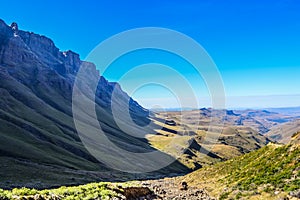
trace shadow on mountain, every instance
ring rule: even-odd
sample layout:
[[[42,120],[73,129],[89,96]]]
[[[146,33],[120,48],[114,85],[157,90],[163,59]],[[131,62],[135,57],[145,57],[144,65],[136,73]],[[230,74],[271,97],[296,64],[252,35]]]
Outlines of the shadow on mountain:
[[[156,151],[143,136],[147,134],[155,134],[153,127],[147,126],[151,121],[150,112],[143,108],[123,91],[118,83],[108,82],[104,77],[99,75],[94,64],[80,60],[79,55],[71,51],[61,52],[49,38],[29,32],[18,30],[16,25],[12,28],[0,20],[0,148],[0,188],[27,187],[41,188],[56,187],[63,185],[75,185],[98,181],[123,181],[173,176],[189,172],[189,169],[177,161],[162,169],[152,172],[142,174],[126,173],[115,170],[100,162],[89,152],[83,144],[82,139],[89,139],[90,144],[94,145],[95,149],[103,150],[103,156],[109,156],[111,148],[109,145],[98,145],[97,141],[93,141],[91,135],[83,135],[92,131],[97,132],[97,125],[92,121],[97,120],[109,141],[121,149],[134,153],[144,153]],[[73,89],[80,67],[85,68],[81,86],[83,90],[76,94]],[[74,95],[83,96],[87,95],[87,101],[95,101],[94,108],[88,107],[86,102],[73,102]],[[74,107],[75,103],[79,103],[77,121],[84,129],[82,133],[74,123]],[[97,79],[95,98],[89,95],[88,91],[93,91],[91,83]],[[96,109],[97,118],[93,117],[90,111]],[[167,159],[171,159],[171,156],[160,152]],[[121,128],[119,123],[124,124],[125,131]],[[118,162],[118,158],[112,157],[116,162]],[[112,98],[112,94],[116,94],[116,98]]]
[[[206,155],[212,158],[218,159],[222,159],[222,158],[208,150],[202,146],[197,142],[195,141],[197,140],[193,139],[192,140],[190,144],[189,148],[200,152],[201,153]]]

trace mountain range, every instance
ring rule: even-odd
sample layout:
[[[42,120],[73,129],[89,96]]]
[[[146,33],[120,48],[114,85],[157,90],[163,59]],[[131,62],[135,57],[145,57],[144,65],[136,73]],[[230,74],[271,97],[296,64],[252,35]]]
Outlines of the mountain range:
[[[101,75],[94,64],[80,59],[79,55],[72,51],[62,51],[58,49],[50,38],[30,32],[19,30],[17,23],[12,23],[10,26],[0,19],[0,168],[0,188],[28,187],[35,188],[44,188],[57,187],[63,185],[75,185],[97,181],[124,181],[138,179],[149,179],[186,174],[192,171],[240,156],[266,146],[271,141],[265,136],[270,135],[274,140],[280,137],[273,137],[267,132],[272,131],[274,127],[289,123],[297,119],[300,115],[266,110],[217,110],[208,108],[185,110],[181,112],[175,111],[149,111],[141,106],[125,92],[117,82],[110,82]],[[96,120],[101,126],[106,137],[116,146],[129,152],[138,153],[157,151],[167,159],[175,159],[172,164],[154,172],[137,174],[119,171],[98,160],[88,151],[83,143],[74,121],[73,104],[74,86],[78,74],[83,67],[86,72],[81,81],[84,95],[90,100],[95,102]],[[79,123],[84,125],[86,132],[97,128],[89,119],[93,118],[82,101]],[[111,146],[99,145],[100,157],[105,157],[120,165],[123,161],[117,157],[110,156]],[[94,97],[90,97],[86,91],[92,90],[91,81],[99,80],[96,89]],[[205,140],[207,133],[218,136],[216,143],[212,144]],[[117,96],[116,108],[112,109],[112,95]],[[127,108],[134,125],[126,117],[124,108]],[[296,137],[293,132],[292,130],[288,137]],[[118,121],[122,121],[123,129],[119,127]],[[181,117],[187,117],[182,122]]]
[[[1,186],[6,187],[24,185],[39,187],[52,186],[58,184],[73,184],[98,180],[126,178],[126,173],[116,172],[112,174],[112,170],[92,156],[83,145],[78,134],[74,124],[72,109],[72,91],[76,75],[82,65],[86,69],[88,76],[84,81],[87,88],[90,80],[99,79],[95,98],[97,115],[97,119],[105,131],[106,136],[115,144],[133,152],[154,151],[146,139],[134,137],[123,132],[116,124],[112,114],[111,105],[111,98],[113,90],[118,97],[119,110],[129,106],[130,114],[134,121],[145,124],[149,123],[149,111],[143,108],[123,91],[118,83],[107,81],[104,77],[100,76],[94,64],[81,60],[78,54],[71,51],[60,51],[55,45],[52,40],[44,36],[18,29],[18,25],[14,23],[10,26],[6,25],[4,21],[0,20],[0,141],[0,168]],[[175,163],[164,172],[180,173],[188,171],[188,169],[176,161]],[[91,124],[82,120],[88,128],[94,128]],[[83,117],[88,113],[83,112]],[[157,174],[165,174],[162,171]]]

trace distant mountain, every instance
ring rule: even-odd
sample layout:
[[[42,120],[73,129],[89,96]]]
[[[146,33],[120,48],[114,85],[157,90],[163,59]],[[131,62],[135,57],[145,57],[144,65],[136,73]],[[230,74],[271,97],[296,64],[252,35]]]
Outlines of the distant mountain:
[[[266,110],[273,112],[281,113],[282,114],[286,114],[296,116],[298,116],[299,118],[300,114],[300,107],[286,107],[282,108],[267,108]]]
[[[79,54],[69,51],[62,52],[55,45],[52,40],[44,36],[20,30],[15,22],[10,27],[0,20],[0,144],[0,174],[1,180],[0,187],[24,186],[46,187],[64,184],[72,184],[102,180],[126,179],[131,176],[117,172],[111,174],[112,170],[96,160],[85,148],[80,139],[74,125],[72,109],[72,93],[74,82],[80,66],[84,66],[86,74],[82,86],[89,90],[89,81],[99,79],[95,100],[98,120],[110,141],[128,151],[135,152],[146,152],[155,150],[150,145],[146,139],[134,137],[122,131],[117,125],[112,114],[111,105],[111,98],[113,90],[117,97],[118,110],[122,111],[129,104],[130,115],[134,121],[145,125],[150,122],[149,111],[143,108],[123,91],[118,83],[109,82],[99,74],[94,64],[80,60]],[[189,169],[176,162],[172,166],[156,174],[170,173],[170,171],[180,173],[185,172]],[[95,127],[86,121],[90,114],[82,108],[82,118],[80,122],[86,125],[86,131]],[[154,131],[149,129],[141,130],[131,127],[124,121],[126,128],[135,132],[141,132],[153,133]],[[107,150],[103,147],[104,155]],[[121,113],[116,117],[122,117]]]
[[[164,113],[164,112],[177,113],[181,112],[186,113],[191,113],[191,115],[199,114],[200,118],[206,119],[205,118],[213,116],[217,118],[220,122],[225,123],[225,126],[238,126],[249,127],[253,129],[261,134],[265,134],[269,132],[273,127],[287,122],[291,122],[297,119],[300,119],[300,107],[296,107],[292,108],[280,108],[258,109],[231,110],[221,110],[209,108],[203,108],[197,109],[189,108],[179,109],[181,108],[167,109],[153,110],[153,112]],[[201,121],[200,126],[202,122]]]
[[[206,129],[205,125],[208,125],[207,118],[214,117],[214,120],[220,121],[220,124],[224,124],[225,127],[230,126],[238,126],[251,128],[261,134],[267,133],[271,128],[275,126],[283,123],[292,121],[298,118],[297,116],[286,114],[268,111],[269,110],[256,110],[252,109],[242,110],[221,110],[209,108],[200,108],[202,109],[187,110],[181,111],[186,115],[197,116],[200,120],[199,124],[201,129],[202,126],[204,131]],[[179,111],[175,112],[170,113],[179,113]],[[195,123],[199,122],[191,120]],[[159,113],[164,113],[163,111]]]
[[[275,126],[283,123],[292,121],[298,118],[297,116],[285,113],[281,113],[267,110],[257,110],[250,109],[246,110],[235,110],[234,113],[239,114],[239,118],[236,119],[232,118],[228,120],[228,123],[233,120],[236,120],[236,124],[239,125],[251,127],[260,133],[263,134],[267,133],[271,128]]]
[[[156,117],[167,120],[163,122],[155,122],[164,127],[163,129],[159,130],[157,135],[152,135],[147,138],[154,147],[173,156],[178,158],[179,161],[188,167],[194,170],[204,166],[211,165],[217,162],[227,160],[232,158],[258,149],[268,144],[270,140],[249,126],[236,124],[236,120],[240,118],[242,115],[230,110],[216,110],[207,108],[203,108],[199,110],[186,111],[180,112],[176,111],[170,112],[160,112],[156,113]],[[207,134],[216,135],[217,139],[212,143],[206,140]],[[184,154],[179,155],[180,149],[185,149]],[[211,124],[212,117],[215,122]],[[183,135],[182,137],[178,137],[178,135]]]
[[[300,119],[285,123],[272,127],[272,129],[265,135],[274,141],[285,144],[289,143],[293,135],[299,131],[300,131]]]

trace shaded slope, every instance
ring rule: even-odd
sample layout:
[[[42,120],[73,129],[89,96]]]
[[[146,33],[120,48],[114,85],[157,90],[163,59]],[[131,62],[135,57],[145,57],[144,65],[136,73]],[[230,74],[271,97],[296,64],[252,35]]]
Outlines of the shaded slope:
[[[61,52],[49,38],[29,32],[13,29],[0,20],[0,138],[1,179],[3,187],[10,187],[10,185],[17,185],[32,184],[45,181],[46,185],[73,184],[91,181],[91,180],[132,178],[119,172],[111,175],[112,170],[96,160],[84,147],[78,135],[74,125],[72,110],[72,92],[75,79],[80,66],[85,67],[87,75],[84,80],[85,87],[89,89],[89,81],[99,79],[95,100],[96,104],[97,118],[105,129],[105,133],[110,140],[122,148],[135,152],[147,152],[155,150],[148,143],[146,139],[133,137],[118,128],[112,115],[111,106],[111,96],[113,91],[117,93],[119,110],[129,105],[130,113],[133,120],[142,124],[147,124],[150,120],[148,111],[143,108],[126,94],[117,83],[108,82],[104,77],[100,76],[94,64],[80,60],[79,55],[71,51]],[[177,162],[173,165],[153,175],[161,175],[172,172],[181,173],[189,170]],[[87,129],[94,128],[88,121],[89,113],[83,109],[82,123],[86,123]],[[87,173],[80,171],[98,171],[97,175],[88,175],[85,180],[80,176]],[[46,176],[31,173],[36,168],[47,171]],[[153,133],[152,129],[134,129],[134,127],[126,127],[130,130]],[[66,176],[62,175],[58,182],[56,174],[59,171],[69,171]],[[76,178],[75,182],[70,174]],[[39,187],[46,187],[41,183]]]

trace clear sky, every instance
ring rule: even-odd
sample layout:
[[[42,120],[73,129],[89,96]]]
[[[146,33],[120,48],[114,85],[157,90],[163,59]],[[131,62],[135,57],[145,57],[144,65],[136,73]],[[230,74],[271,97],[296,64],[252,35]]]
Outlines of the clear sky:
[[[275,107],[300,106],[300,1],[296,0],[243,0],[174,0],[170,1],[156,0],[113,0],[107,1],[99,0],[73,1],[69,0],[59,1],[37,1],[32,0],[24,1],[19,0],[9,1],[3,0],[0,5],[0,18],[9,23],[16,21],[21,29],[35,32],[52,38],[58,47],[63,50],[70,49],[80,54],[82,59],[86,58],[90,51],[102,41],[117,33],[133,28],[144,27],[162,27],[176,30],[190,36],[204,47],[217,65],[222,76],[227,97],[227,107]],[[133,96],[146,107],[150,107],[157,103],[164,107],[177,107],[168,90],[152,85],[137,90]],[[154,61],[158,56],[149,56],[137,53],[133,58],[120,58],[111,69],[104,74],[109,80],[115,81],[122,76],[121,72],[127,70],[135,65]],[[179,59],[175,62],[166,59],[170,55],[165,55],[162,63],[174,66],[189,80],[194,87],[198,87],[204,91],[198,96],[201,100],[200,106],[209,106],[208,93],[202,81]],[[172,80],[171,75],[165,77]],[[142,61],[137,58],[144,57]]]

